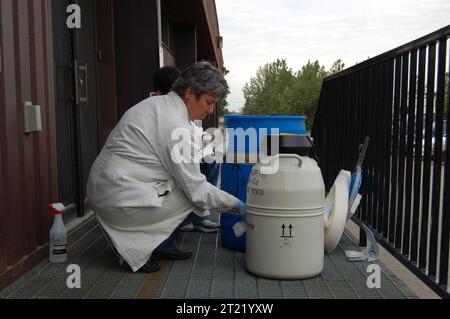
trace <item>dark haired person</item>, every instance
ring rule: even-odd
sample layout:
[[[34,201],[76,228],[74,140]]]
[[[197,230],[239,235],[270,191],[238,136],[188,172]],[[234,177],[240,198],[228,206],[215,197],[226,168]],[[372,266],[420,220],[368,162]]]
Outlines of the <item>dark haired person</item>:
[[[151,97],[141,102],[126,112],[110,135],[104,147],[92,166],[88,180],[87,191],[88,200],[100,223],[117,251],[134,271],[154,272],[160,270],[159,259],[187,259],[193,254],[176,247],[175,231],[181,224],[193,216],[206,216],[211,209],[223,211],[236,210],[244,219],[246,214],[246,205],[236,197],[221,190],[209,183],[201,172],[192,152],[186,152],[180,162],[176,150],[177,146],[188,150],[194,149],[194,128],[190,122],[203,119],[208,115],[213,113],[216,103],[223,98],[228,86],[222,74],[208,62],[197,62],[184,71],[174,84],[171,92],[166,95]],[[179,139],[173,138],[175,132],[187,132],[189,138]]]
[[[166,66],[161,68],[156,71],[153,77],[154,91],[150,93],[150,97],[164,95],[168,94],[172,90],[172,86],[182,73],[178,68],[170,66]]]

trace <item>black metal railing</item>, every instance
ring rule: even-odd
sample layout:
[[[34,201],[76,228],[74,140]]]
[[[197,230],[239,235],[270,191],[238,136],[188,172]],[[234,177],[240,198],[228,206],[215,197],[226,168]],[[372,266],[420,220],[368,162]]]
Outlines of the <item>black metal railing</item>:
[[[449,118],[448,107],[450,90],[448,86],[450,25],[431,34],[333,75],[328,77],[324,81],[312,132],[327,189],[328,191],[341,169],[354,171],[360,145],[368,135],[371,140],[363,167],[364,173],[362,189],[363,199],[354,219],[370,227],[376,235],[377,241],[442,297],[450,297],[448,284],[449,272],[450,197],[449,154],[447,136]]]

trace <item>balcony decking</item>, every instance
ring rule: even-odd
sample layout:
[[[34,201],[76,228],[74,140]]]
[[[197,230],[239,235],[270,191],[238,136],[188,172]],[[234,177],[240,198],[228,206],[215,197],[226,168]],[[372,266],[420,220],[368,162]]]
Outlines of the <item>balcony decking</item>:
[[[102,233],[94,217],[69,234],[69,261],[65,264],[52,264],[45,260],[41,262],[14,283],[0,291],[0,299],[33,298],[42,299],[55,298],[78,299],[82,298],[95,299],[245,299],[408,299],[416,297],[399,279],[382,264],[378,262],[382,270],[381,289],[369,289],[365,283],[369,274],[365,272],[369,263],[363,262],[348,262],[343,251],[357,248],[348,232],[344,234],[338,247],[331,255],[326,255],[324,270],[321,275],[312,279],[289,281],[270,280],[256,277],[248,273],[245,268],[245,254],[228,250],[221,246],[219,234],[191,233],[180,233],[180,241],[184,249],[191,249],[194,253],[193,258],[182,261],[163,261],[161,272],[149,274],[141,273],[132,273],[127,266],[120,266]],[[65,268],[70,264],[78,264],[81,268],[81,289],[68,289],[66,283],[68,275]]]

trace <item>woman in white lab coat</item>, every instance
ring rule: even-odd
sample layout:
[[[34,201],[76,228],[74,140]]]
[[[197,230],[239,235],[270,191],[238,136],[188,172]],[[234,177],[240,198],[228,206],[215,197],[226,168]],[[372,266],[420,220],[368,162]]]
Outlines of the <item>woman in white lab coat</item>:
[[[208,215],[210,209],[226,211],[236,209],[245,217],[245,204],[235,197],[219,189],[207,182],[205,176],[201,174],[197,155],[191,150],[195,150],[194,131],[191,121],[203,119],[214,111],[215,104],[223,97],[228,87],[223,75],[208,62],[198,62],[185,70],[173,86],[173,91],[166,95],[148,98],[127,111],[110,135],[104,147],[92,166],[87,187],[88,200],[98,219],[117,251],[134,271],[138,270],[151,272],[159,270],[158,259],[180,259],[189,257],[190,253],[176,248],[174,233],[177,227],[189,218],[190,214],[201,216]]]

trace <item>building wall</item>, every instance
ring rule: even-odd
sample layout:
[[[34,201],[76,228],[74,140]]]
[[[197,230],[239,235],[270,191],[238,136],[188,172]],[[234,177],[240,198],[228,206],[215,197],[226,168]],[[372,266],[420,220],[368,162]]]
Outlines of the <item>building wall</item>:
[[[147,97],[148,97],[153,87],[152,79],[154,74],[159,67],[158,13],[157,8],[156,1],[142,0],[114,0],[115,26],[116,78],[116,87],[118,114],[118,119],[130,108]]]
[[[48,216],[48,204],[57,199],[57,189],[54,110],[52,41],[51,24],[51,0],[0,0],[0,40],[2,64],[0,74],[0,282],[0,288],[20,275],[38,260],[42,259],[47,253],[48,232],[52,218]],[[37,133],[24,134],[23,104],[26,100],[41,106],[42,131]]]
[[[53,219],[48,214],[48,204],[59,200],[58,191],[55,121],[55,88],[52,36],[52,0],[0,0],[0,290],[48,255],[48,233]],[[98,48],[102,53],[98,68],[98,78],[100,109],[100,134],[102,143],[124,112],[147,96],[153,88],[152,76],[159,67],[159,54],[157,1],[143,0],[97,0],[99,10],[98,29]],[[41,106],[42,131],[24,135],[23,104],[26,100]],[[192,23],[187,39],[179,48],[183,55],[175,59],[186,66],[196,59],[197,51],[196,40],[205,39],[196,33],[198,26]]]
[[[218,38],[220,34],[218,22],[217,12],[216,8],[215,1],[207,0],[202,0],[203,6],[202,6],[206,17],[207,23],[208,34],[207,35],[210,39],[212,45],[217,66],[223,72],[224,63],[223,58],[222,51],[218,44]],[[206,39],[203,40],[206,41]]]
[[[100,131],[100,143],[103,145],[117,122],[117,113],[116,74],[115,64],[116,64],[114,28],[114,13],[113,2],[110,0],[97,0],[98,10],[98,41],[98,48],[101,54],[101,58],[98,62],[99,101]]]
[[[197,61],[197,45],[196,26],[193,24],[182,23],[184,24],[177,24],[175,28],[176,58],[177,66],[182,70],[189,66]]]

